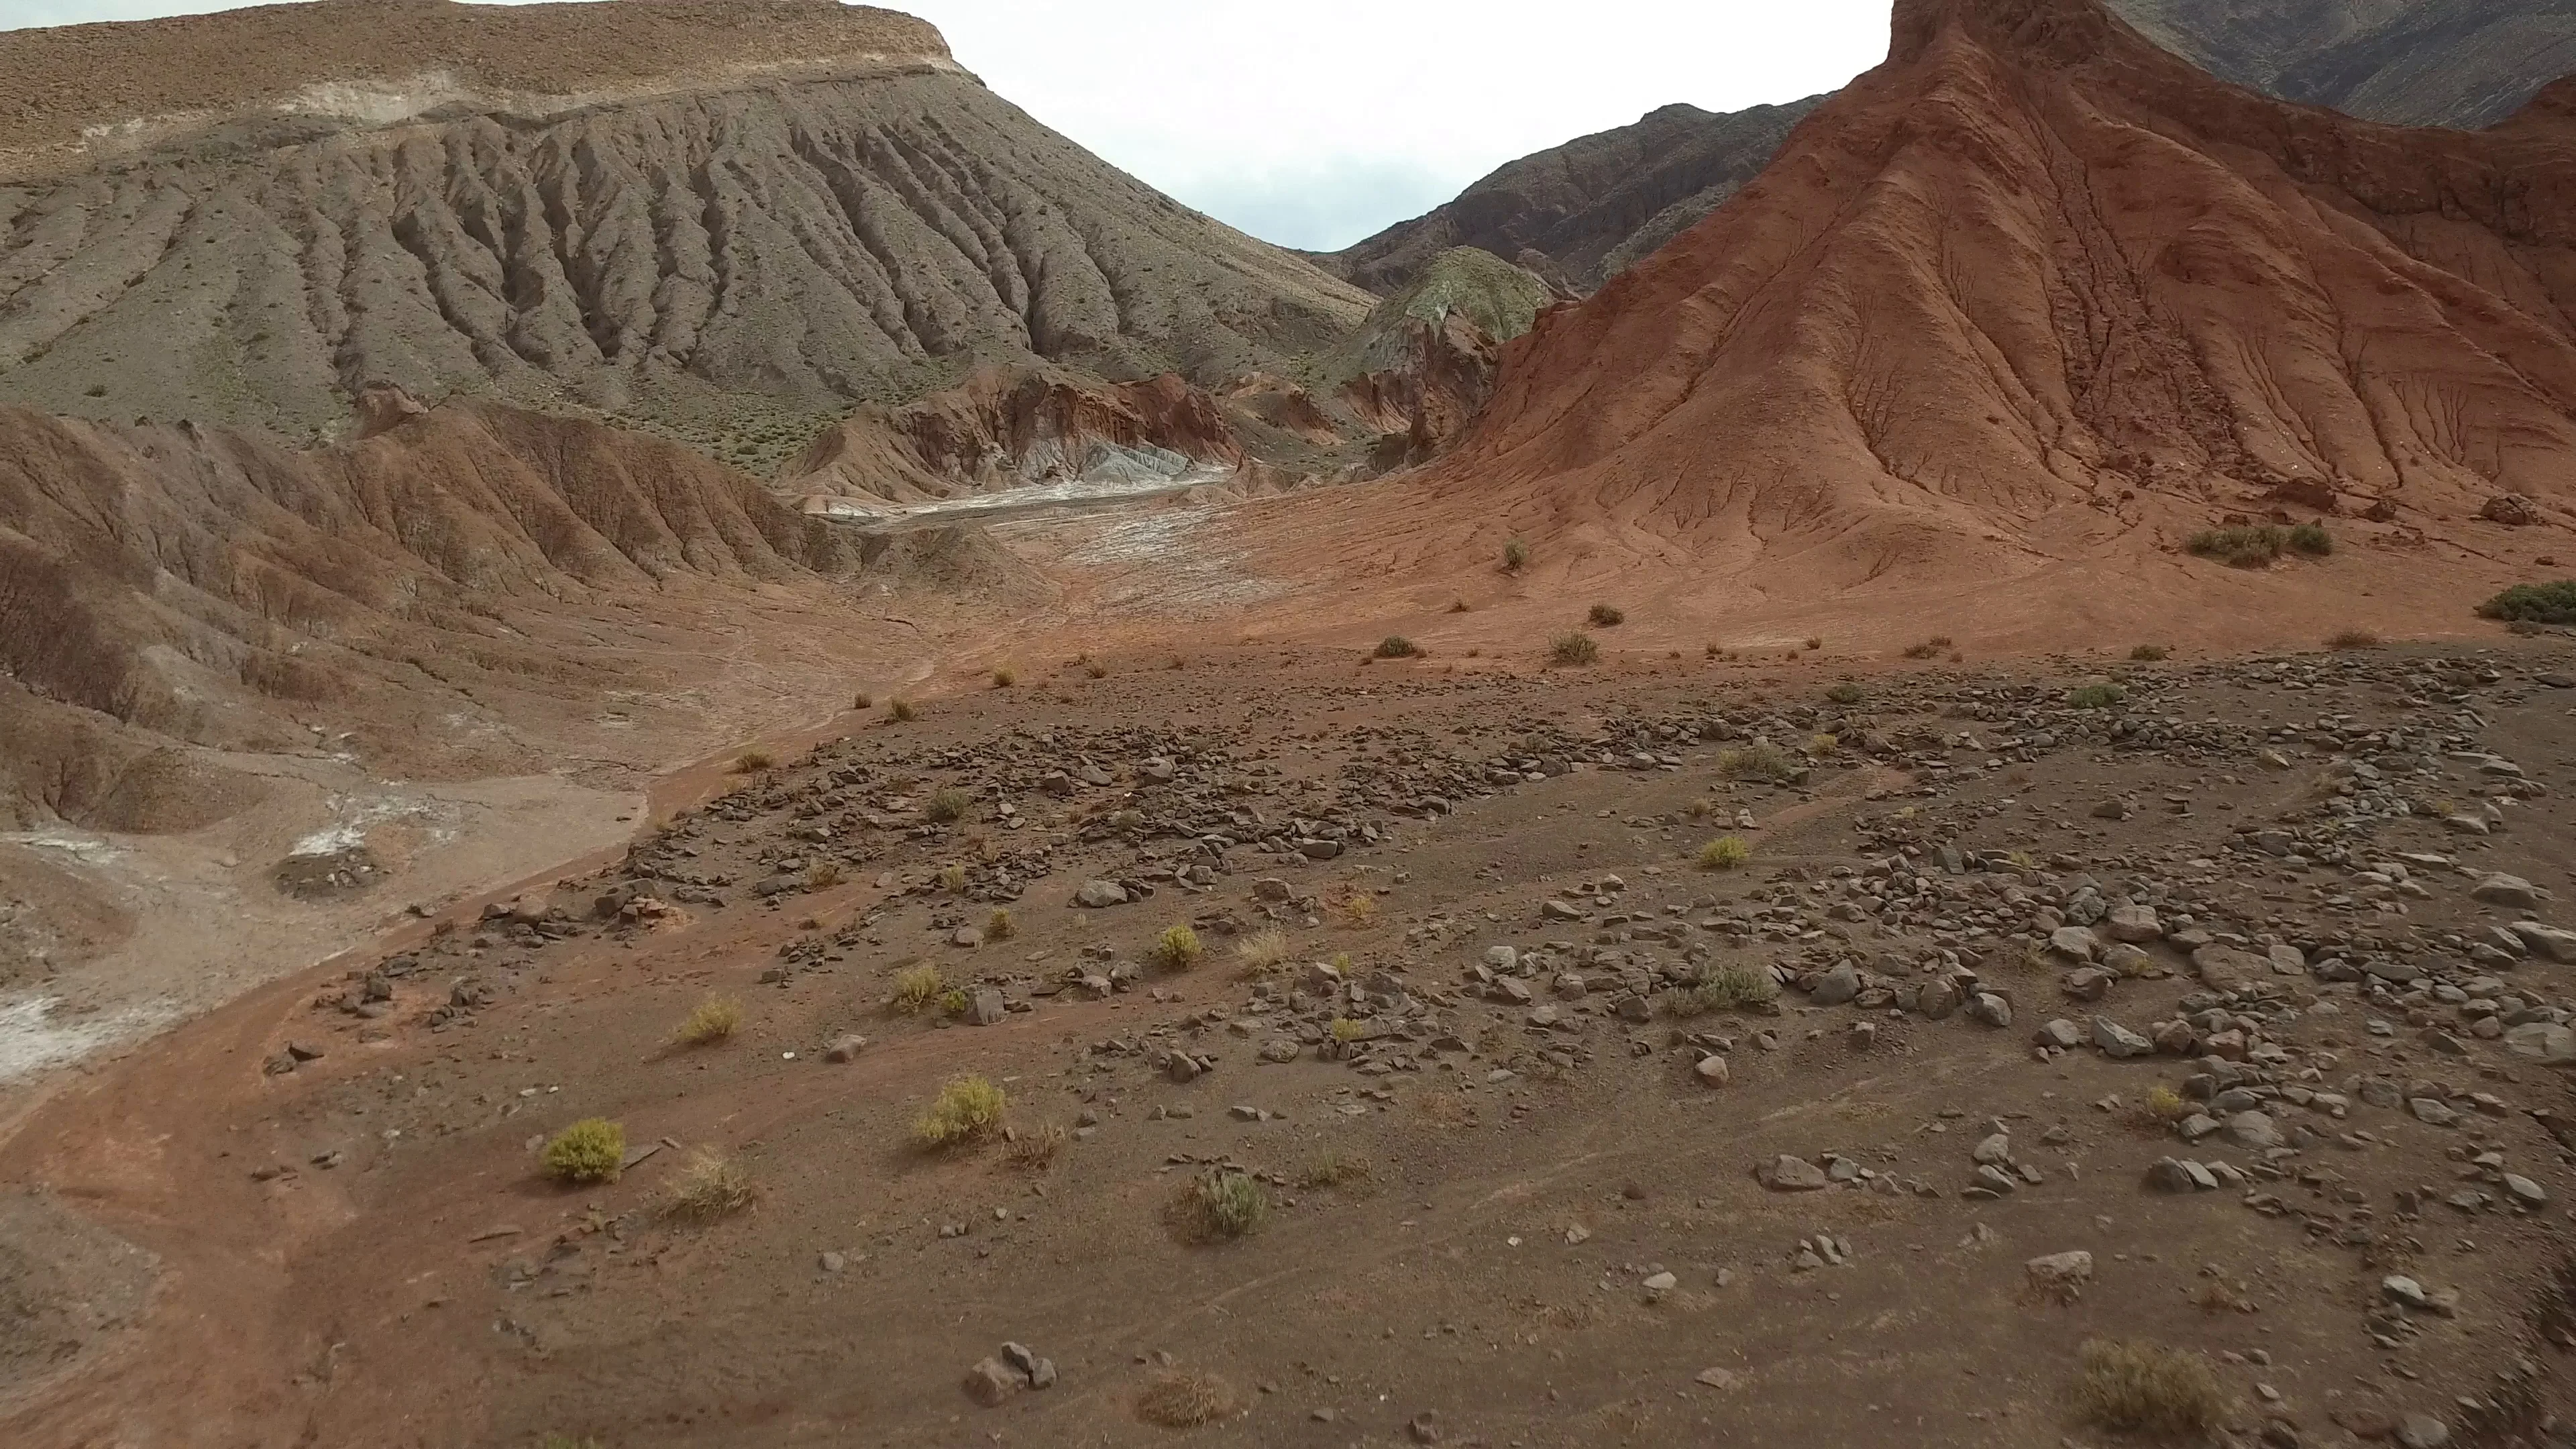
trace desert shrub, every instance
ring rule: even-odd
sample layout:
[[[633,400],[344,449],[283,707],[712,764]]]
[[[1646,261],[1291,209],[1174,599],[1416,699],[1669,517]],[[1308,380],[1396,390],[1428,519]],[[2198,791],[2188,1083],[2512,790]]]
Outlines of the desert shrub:
[[[1507,541],[1502,552],[1502,565],[1505,571],[1516,573],[1525,567],[1529,558],[1529,549],[1522,540],[1516,538]]]
[[[895,974],[892,1004],[899,1011],[916,1013],[936,1003],[948,989],[940,968],[934,964],[920,963],[900,970]]]
[[[626,1141],[621,1123],[595,1117],[579,1120],[556,1133],[544,1146],[541,1160],[548,1175],[562,1182],[580,1184],[614,1181],[622,1170]]]
[[[740,1026],[744,1013],[740,1004],[732,999],[711,997],[697,1005],[685,1018],[678,1032],[678,1040],[687,1045],[707,1045],[730,1038]]]
[[[2214,559],[2233,567],[2252,568],[2268,565],[2277,559],[2287,542],[2286,530],[2271,525],[2237,525],[2205,530],[2192,536],[2187,543],[2188,551],[2195,555]]]
[[[1394,659],[1415,657],[1421,653],[1419,648],[1411,639],[1398,635],[1389,635],[1376,646],[1375,657],[1383,659]]]
[[[1350,1018],[1336,1017],[1330,1023],[1328,1032],[1335,1042],[1345,1044],[1358,1040],[1365,1034],[1366,1028],[1362,1022]]]
[[[965,865],[952,863],[942,867],[937,878],[941,886],[952,894],[961,892],[966,888],[968,877]]]
[[[973,804],[973,795],[968,791],[958,787],[946,787],[933,792],[929,797],[923,809],[924,817],[931,822],[943,824],[956,822],[967,814]]]
[[[2293,551],[2313,557],[2329,556],[2335,548],[2331,535],[2321,522],[2312,521],[2290,528],[2285,540],[2287,547]]]
[[[2142,1110],[2148,1117],[2161,1124],[2170,1124],[2189,1116],[2193,1110],[2189,1101],[2167,1084],[2158,1083],[2150,1087],[2143,1100]]]
[[[747,1172],[736,1163],[713,1150],[701,1149],[669,1186],[661,1207],[667,1217],[702,1223],[719,1220],[749,1206],[757,1194]]]
[[[2221,1423],[2226,1409],[2225,1396],[2207,1360],[2197,1353],[2142,1342],[2095,1339],[2080,1348],[2081,1377],[2077,1389],[2077,1406],[2084,1420],[2104,1429],[2171,1435],[2202,1434]]]
[[[889,721],[899,723],[913,721],[917,716],[916,709],[910,702],[901,698],[896,698],[889,701],[886,713]]]
[[[2076,688],[2067,695],[2067,702],[2072,708],[2090,710],[2111,708],[2124,703],[2127,697],[2124,687],[2111,683],[2095,683]]]
[[[1247,976],[1263,976],[1275,971],[1286,964],[1292,952],[1290,938],[1284,929],[1274,925],[1263,928],[1235,944],[1235,954],[1242,973]]]
[[[1247,1173],[1218,1168],[1198,1175],[1184,1186],[1174,1204],[1172,1219],[1184,1238],[1198,1243],[1237,1239],[1257,1230],[1266,1219],[1270,1204],[1265,1188]]]
[[[2522,584],[2508,588],[2479,606],[2476,612],[2489,619],[2558,625],[2576,625],[2576,580],[2562,580],[2543,584]]]
[[[1366,1159],[1352,1154],[1337,1152],[1330,1153],[1311,1162],[1299,1172],[1297,1182],[1300,1189],[1311,1190],[1363,1186],[1373,1179],[1373,1171]]]
[[[1049,1169],[1071,1137],[1068,1130],[1060,1124],[1048,1124],[1040,1128],[1011,1134],[1005,1154],[1011,1165],[1027,1171],[1041,1172]]]
[[[1802,764],[1787,752],[1766,742],[1722,750],[1715,763],[1719,773],[1730,779],[1784,783],[1796,777]]]
[[[2135,662],[2159,662],[2169,658],[2170,650],[2163,646],[2142,644],[2133,648],[2128,658]]]
[[[1013,687],[1016,683],[1016,671],[1006,666],[992,670],[990,678],[994,688],[1005,689]]]
[[[863,691],[854,695],[852,708],[856,711],[865,711],[871,709],[874,703],[872,695]]]
[[[838,862],[824,861],[810,866],[805,874],[805,882],[809,890],[827,890],[839,885],[843,879],[842,868]]]
[[[1470,612],[1472,607],[1464,598],[1454,600],[1447,612],[1454,614]]]
[[[989,916],[983,931],[983,938],[991,943],[1010,940],[1018,934],[1017,922],[1012,912],[1005,908],[996,908]]]
[[[1730,835],[1706,842],[1695,855],[1698,866],[1704,870],[1717,871],[1730,870],[1740,867],[1750,859],[1750,846],[1740,837]]]
[[[2328,638],[2326,642],[2329,648],[2337,650],[2360,650],[2380,647],[2383,642],[2380,636],[2368,630],[2354,628],[2339,631]]]
[[[1624,612],[1617,607],[1604,603],[1597,603],[1589,607],[1587,615],[1588,622],[1595,627],[1605,628],[1616,627],[1624,623]]]
[[[1149,953],[1152,962],[1166,970],[1178,972],[1193,969],[1203,957],[1204,947],[1191,927],[1183,923],[1168,928],[1159,935]]]
[[[774,759],[766,750],[750,749],[739,754],[732,763],[732,772],[738,774],[749,774],[767,771],[773,767]]]
[[[929,1109],[913,1123],[913,1140],[924,1147],[941,1148],[979,1140],[999,1130],[1006,1106],[1004,1090],[982,1076],[966,1074],[945,1084]]]
[[[1355,887],[1335,900],[1332,908],[1337,918],[1343,926],[1353,929],[1364,929],[1376,923],[1379,915],[1379,906],[1374,896],[1365,889]]]
[[[1847,706],[1861,704],[1867,697],[1867,691],[1856,682],[1845,681],[1836,684],[1826,691],[1826,696],[1832,703]]]
[[[1804,752],[1813,758],[1821,759],[1834,753],[1839,747],[1839,737],[1831,733],[1818,733],[1810,736],[1803,746]]]
[[[1739,1010],[1764,1006],[1777,999],[1780,989],[1768,967],[1738,963],[1719,963],[1703,968],[1694,984],[1684,997],[1698,1011]]]
[[[1550,642],[1550,659],[1561,665],[1586,665],[1596,662],[1599,656],[1598,643],[1589,635],[1578,631],[1559,635]]]
[[[1234,1391],[1225,1379],[1211,1373],[1191,1370],[1176,1370],[1158,1374],[1140,1393],[1134,1409],[1138,1418],[1155,1426],[1178,1429],[1197,1427],[1231,1416],[1238,1410]]]
[[[1912,659],[1935,659],[1952,648],[1953,640],[1947,636],[1938,636],[1910,646],[1903,651],[1904,657]]]

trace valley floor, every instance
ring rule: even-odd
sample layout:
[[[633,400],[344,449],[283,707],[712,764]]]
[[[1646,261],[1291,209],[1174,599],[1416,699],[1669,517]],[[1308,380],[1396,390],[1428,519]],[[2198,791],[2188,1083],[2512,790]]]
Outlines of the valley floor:
[[[451,909],[407,939],[276,981],[24,1106],[0,1154],[0,1438],[12,1444],[797,1444],[1047,1444],[1222,1443],[2051,1445],[2108,1442],[2085,1398],[2088,1342],[2175,1346],[2204,1355],[2159,1404],[2246,1443],[2536,1443],[2566,1430],[2571,1120],[2576,648],[2500,639],[2207,662],[1799,664],[1637,655],[1565,670],[1238,645],[1019,663],[1015,683],[845,719],[556,889]],[[587,1116],[623,1125],[625,1171],[587,1187],[550,1182],[537,1149]],[[1008,1099],[996,1131],[941,1150],[913,1140],[943,1083],[970,1073]],[[709,1153],[739,1173],[747,1205],[693,1217],[683,1185],[710,1181]],[[682,1022],[710,1001],[740,1008],[730,1036],[687,1046]]]

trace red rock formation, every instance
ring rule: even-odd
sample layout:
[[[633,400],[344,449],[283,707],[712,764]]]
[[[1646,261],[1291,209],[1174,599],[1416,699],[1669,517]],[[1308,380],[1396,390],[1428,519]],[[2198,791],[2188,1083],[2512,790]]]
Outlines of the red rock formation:
[[[2565,501],[2576,473],[2576,83],[2562,83],[2493,133],[2404,130],[2278,102],[2212,80],[2145,40],[2094,0],[1900,0],[1889,58],[1801,125],[1770,170],[1707,220],[1579,306],[1554,309],[1505,352],[1499,390],[1466,443],[1430,477],[1434,494],[1483,519],[1510,511],[1514,527],[1626,531],[1637,546],[1804,554],[1817,587],[1995,567],[2061,509],[2090,509],[2104,528],[2136,527],[2144,498],[2201,506],[2271,495],[2408,519],[2468,517],[2500,491]]]

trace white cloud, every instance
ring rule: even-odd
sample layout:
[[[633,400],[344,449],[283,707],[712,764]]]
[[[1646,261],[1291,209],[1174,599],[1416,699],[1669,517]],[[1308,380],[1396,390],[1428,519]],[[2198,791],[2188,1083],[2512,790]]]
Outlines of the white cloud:
[[[1745,0],[1549,0],[1302,0],[1293,6],[1238,0],[914,0],[898,5],[941,26],[962,63],[1034,116],[1184,201],[1276,243],[1317,248],[1341,246],[1440,202],[1503,162],[1683,100],[1716,111],[1787,100],[1838,86],[1884,56],[1889,0],[1810,0],[1791,6]],[[62,24],[221,8],[208,0],[0,0],[0,26]]]

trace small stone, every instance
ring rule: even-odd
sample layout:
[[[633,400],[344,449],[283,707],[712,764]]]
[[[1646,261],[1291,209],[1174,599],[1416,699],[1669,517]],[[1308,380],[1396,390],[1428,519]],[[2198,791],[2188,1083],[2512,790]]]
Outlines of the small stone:
[[[1835,966],[1820,978],[1811,993],[1811,999],[1817,1006],[1835,1006],[1850,1003],[1859,993],[1861,985],[1857,971],[1847,962]]]
[[[1980,1141],[1972,1151],[1972,1161],[1981,1164],[2003,1164],[2011,1161],[2011,1146],[2008,1134],[1999,1132],[1990,1135]]]
[[[2498,872],[2487,875],[2470,889],[2471,898],[2490,904],[2511,908],[2534,908],[2541,897],[2531,882],[2519,877]]]
[[[2399,1422],[2395,1435],[2396,1441],[2405,1449],[2442,1449],[2451,1442],[2452,1435],[2447,1423],[2438,1417],[2419,1413],[2405,1415]]]
[[[825,1251],[819,1255],[818,1264],[820,1270],[829,1273],[840,1273],[846,1268],[846,1260],[844,1255],[836,1251]]]
[[[2067,1296],[2093,1276],[2094,1256],[2086,1250],[2070,1250],[2029,1259],[2024,1266],[2033,1287]]]
[[[1694,1068],[1695,1074],[1704,1085],[1711,1087],[1725,1087],[1731,1079],[1731,1070],[1726,1056],[1714,1054],[1701,1059]]]
[[[978,987],[970,994],[966,1019],[973,1025],[988,1026],[1000,1023],[1007,1016],[1007,1004],[1002,992],[990,987]]]
[[[845,1064],[854,1060],[867,1044],[867,1038],[857,1034],[846,1034],[833,1040],[826,1048],[823,1055],[828,1063]]]
[[[2504,1173],[2501,1179],[2509,1194],[2525,1206],[2536,1207],[2545,1205],[2549,1199],[2546,1190],[2533,1180],[2513,1173]]]
[[[2268,1115],[2257,1110],[2235,1113],[2226,1120],[2224,1130],[2229,1142],[2249,1151],[2262,1151],[2284,1145],[2284,1140],[2278,1127]]]
[[[1074,903],[1079,907],[1093,909],[1107,908],[1127,903],[1129,897],[1124,888],[1115,882],[1104,880],[1092,880],[1083,883],[1075,892]]]
[[[1803,1159],[1783,1154],[1774,1159],[1759,1175],[1765,1186],[1775,1191],[1794,1192],[1820,1190],[1828,1186],[1829,1179],[1824,1169]]]
[[[1694,1376],[1695,1383],[1722,1391],[1732,1390],[1741,1381],[1737,1374],[1723,1367],[1714,1366],[1704,1369]]]
[[[2104,1054],[2115,1059],[2126,1059],[2153,1055],[2156,1046],[2152,1040],[2107,1018],[2096,1017],[2091,1021],[2094,1041]]]

